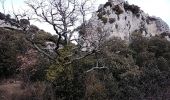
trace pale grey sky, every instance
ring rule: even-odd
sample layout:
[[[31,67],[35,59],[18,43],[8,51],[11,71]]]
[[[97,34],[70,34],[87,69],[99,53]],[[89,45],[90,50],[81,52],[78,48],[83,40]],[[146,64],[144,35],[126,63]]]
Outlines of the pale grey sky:
[[[140,6],[142,10],[152,16],[156,16],[162,18],[170,27],[170,0],[127,0],[130,4],[134,4],[139,6],[139,8]],[[20,8],[25,9],[26,7],[26,5],[24,3],[25,0],[6,0],[5,4],[5,8],[6,10],[10,11],[12,7],[11,8],[12,1],[14,6],[14,7],[17,12],[17,9],[22,9]],[[53,32],[51,30],[53,29],[49,27],[47,29],[47,24],[44,24],[36,23],[36,25],[45,30],[49,32]],[[103,4],[109,0],[97,0],[95,6],[96,4],[96,10],[99,4]],[[2,8],[0,5],[0,10],[2,13]],[[8,13],[7,11],[5,12]]]

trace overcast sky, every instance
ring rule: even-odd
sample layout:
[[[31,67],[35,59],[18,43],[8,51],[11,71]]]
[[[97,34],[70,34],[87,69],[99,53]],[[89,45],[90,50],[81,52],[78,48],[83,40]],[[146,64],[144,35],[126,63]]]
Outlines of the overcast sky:
[[[142,10],[152,16],[156,16],[162,18],[170,27],[170,0],[127,0],[130,4],[134,4],[139,6]],[[11,8],[12,1],[15,9],[16,10],[22,8],[24,9],[26,6],[25,4],[24,6],[24,1],[26,0],[6,0],[5,5],[5,9],[11,10],[12,6]],[[43,24],[39,24],[37,23],[36,25],[45,30],[51,32],[52,28],[48,27],[47,29],[47,26],[45,24],[41,25]],[[109,0],[97,0],[96,4],[96,8],[97,10],[97,6],[100,4],[103,4]],[[1,9],[2,7],[0,6],[0,10],[2,13],[2,9]],[[6,13],[8,13],[7,10]]]

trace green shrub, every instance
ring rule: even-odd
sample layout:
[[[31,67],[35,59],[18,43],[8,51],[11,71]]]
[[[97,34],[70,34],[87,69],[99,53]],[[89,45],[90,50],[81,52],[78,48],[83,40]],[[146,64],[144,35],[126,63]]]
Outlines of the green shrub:
[[[108,18],[104,17],[101,18],[101,19],[104,24],[106,24],[108,22]]]
[[[4,20],[6,16],[4,16],[6,15],[0,12],[0,19],[3,20]]]
[[[161,71],[169,71],[170,67],[169,68],[168,60],[167,60],[163,57],[159,57],[157,60],[158,69]]]
[[[169,52],[170,48],[170,44],[169,41],[166,40],[166,39],[158,37],[152,37],[149,42],[149,46],[148,44],[149,48],[147,49],[151,52],[154,52],[156,56],[157,57],[164,54],[164,53]]]
[[[127,4],[129,3],[124,3],[124,8],[126,11],[130,11],[135,15],[138,17],[140,16],[138,15],[140,11],[140,7],[137,6],[132,4],[132,5]]]
[[[97,13],[98,19],[102,19],[103,15],[102,13],[98,13],[98,15]]]
[[[35,34],[33,41],[36,45],[37,44],[43,45],[46,41],[51,40],[49,39],[53,36],[52,35],[46,32],[42,31],[39,31],[36,33]]]
[[[137,53],[144,51],[146,51],[148,48],[148,38],[146,38],[142,36],[138,33],[133,33],[131,37],[131,41],[130,48],[133,50]]]
[[[17,66],[16,53],[17,52],[16,49],[12,44],[12,42],[3,41],[3,43],[1,40],[0,45],[0,55],[1,53],[0,58],[0,77],[3,77],[1,76],[5,77],[13,75],[15,73],[16,73]]]
[[[23,40],[22,42],[23,38],[23,35],[25,34],[23,34],[18,31],[4,30],[6,29],[2,28],[0,30],[0,55],[1,53],[0,60],[0,77],[5,77],[10,76],[14,74],[16,74],[18,65],[19,65],[17,61],[17,54],[24,52],[24,47],[28,45],[24,45]],[[22,45],[17,45],[20,43],[22,43]]]
[[[67,56],[72,54],[71,50],[72,48],[71,44],[69,47],[69,45],[59,50],[59,52],[60,56],[56,59],[56,63],[55,63],[49,67],[49,69],[47,71],[47,80],[53,81],[58,79],[62,73],[65,73],[66,74],[65,77],[70,77],[71,79],[72,75],[71,77],[72,70],[72,66],[69,64],[68,66],[66,63],[71,61],[71,58]]]
[[[78,56],[76,55],[74,55],[74,49],[72,52],[72,48],[74,48],[74,45],[71,44],[71,45],[66,46],[62,49],[59,50],[60,56],[56,59],[56,63],[52,64],[47,70],[46,78],[55,85],[57,86],[55,90],[57,98],[66,98],[67,100],[75,98],[80,99],[82,99],[84,96],[84,90],[85,92],[84,83],[84,72],[91,68],[95,65],[95,60],[93,60],[93,56],[89,56],[86,58],[81,59],[77,60],[75,60],[71,63],[67,65],[66,63],[70,62],[70,61],[76,57]],[[73,56],[68,56],[68,55],[72,55]]]

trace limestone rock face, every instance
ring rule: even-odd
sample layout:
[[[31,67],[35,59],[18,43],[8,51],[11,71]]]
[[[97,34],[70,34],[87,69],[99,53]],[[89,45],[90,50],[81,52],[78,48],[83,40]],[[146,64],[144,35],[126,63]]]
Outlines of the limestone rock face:
[[[12,18],[11,17],[8,13],[7,15],[0,12],[0,27],[1,27],[14,30],[14,29],[17,30],[28,30],[28,28],[30,25],[30,21],[26,19],[21,19],[19,20]]]
[[[131,5],[127,2],[123,0],[108,0],[104,5],[100,5],[98,11],[97,11],[93,14],[91,19],[89,21],[88,31],[84,34],[88,39],[94,37],[96,38],[97,35],[95,35],[100,33],[99,29],[100,30],[102,30],[102,33],[106,34],[107,38],[111,38],[116,37],[120,38],[123,40],[129,41],[132,34],[132,33],[137,32],[143,33],[141,34],[144,36],[149,37],[162,34],[163,33],[170,33],[170,30],[168,25],[161,19],[157,17],[151,16],[150,16],[142,11],[139,7],[135,5]],[[94,30],[95,30],[95,32],[91,32]]]
[[[45,46],[47,47],[43,48],[51,52],[55,52],[54,51],[56,47],[56,44],[53,42],[47,41],[49,42],[45,42]]]
[[[124,2],[124,0],[109,0],[107,1],[115,5],[119,4]]]
[[[1,20],[0,18],[0,27],[8,28],[20,30],[22,29],[16,26],[17,25],[12,25],[12,24],[4,20]]]

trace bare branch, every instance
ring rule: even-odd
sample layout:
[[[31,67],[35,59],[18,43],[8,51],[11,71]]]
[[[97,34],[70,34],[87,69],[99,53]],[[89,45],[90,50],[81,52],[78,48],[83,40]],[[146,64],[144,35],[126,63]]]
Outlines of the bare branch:
[[[70,64],[74,62],[75,61],[80,60],[87,57],[88,56],[93,54],[95,52],[93,51],[91,52],[89,52],[85,54],[85,55],[71,60],[71,61],[64,64],[65,66]]]
[[[89,11],[93,4],[92,4],[90,0],[82,0],[81,2],[78,0],[27,0],[26,4],[30,7],[36,16],[34,19],[39,19],[47,23],[53,27],[53,29],[58,36],[58,40],[56,42],[56,51],[57,53],[60,45],[66,45],[71,42],[72,37],[74,33],[80,29],[79,25],[75,25],[75,23],[80,22],[80,16],[83,16],[83,24],[86,20],[86,14],[91,11]],[[89,5],[90,3],[90,7]],[[64,44],[63,43],[64,40]]]
[[[34,47],[40,52],[47,56],[48,57],[52,60],[56,60],[48,54],[42,50],[34,43],[33,42]]]

